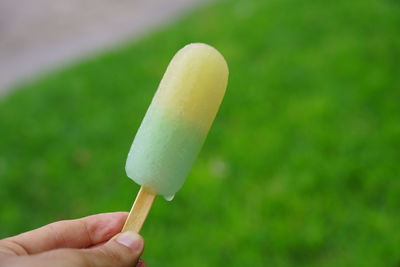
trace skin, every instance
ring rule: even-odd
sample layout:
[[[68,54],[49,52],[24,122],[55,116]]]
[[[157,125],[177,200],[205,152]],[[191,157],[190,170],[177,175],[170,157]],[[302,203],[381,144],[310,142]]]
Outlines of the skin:
[[[129,232],[119,234],[126,219],[128,213],[122,212],[108,213],[94,215],[79,219],[55,222],[37,229],[11,237],[0,240],[0,266],[27,266],[40,267],[55,266],[62,267],[71,266],[84,267],[89,266],[93,267],[102,266],[138,266],[142,267],[147,265],[139,258],[143,251],[144,243],[142,237],[135,233]]]

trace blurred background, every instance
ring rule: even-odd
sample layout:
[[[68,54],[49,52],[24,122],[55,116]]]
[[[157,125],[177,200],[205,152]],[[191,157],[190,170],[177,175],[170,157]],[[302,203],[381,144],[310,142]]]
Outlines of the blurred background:
[[[22,1],[0,0],[0,174],[0,238],[26,231],[57,220],[79,217],[102,212],[129,210],[139,187],[125,175],[124,164],[132,140],[169,61],[177,50],[190,42],[204,42],[214,46],[225,56],[230,67],[230,79],[226,96],[204,147],[185,185],[172,202],[157,199],[142,232],[146,240],[146,250],[143,257],[150,266],[396,266],[400,263],[400,118],[400,34],[400,3],[394,0],[312,1],[277,0],[193,1]]]

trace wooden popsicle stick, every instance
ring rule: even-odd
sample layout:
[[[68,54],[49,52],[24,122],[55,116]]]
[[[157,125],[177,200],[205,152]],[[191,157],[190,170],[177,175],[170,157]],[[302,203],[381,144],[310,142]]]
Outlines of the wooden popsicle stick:
[[[127,219],[123,227],[122,232],[129,231],[133,231],[139,233],[149,212],[155,198],[156,194],[152,192],[148,189],[142,186],[139,191],[134,202]]]

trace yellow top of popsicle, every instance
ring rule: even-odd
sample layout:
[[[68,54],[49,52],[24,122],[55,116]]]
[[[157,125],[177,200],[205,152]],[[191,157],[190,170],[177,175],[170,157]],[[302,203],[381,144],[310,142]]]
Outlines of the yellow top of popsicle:
[[[160,105],[167,110],[183,118],[192,122],[202,130],[207,131],[212,123],[221,102],[227,86],[228,68],[227,64],[223,56],[214,48],[208,45],[201,43],[192,43],[179,50],[171,62],[160,84],[154,99],[154,106]]]

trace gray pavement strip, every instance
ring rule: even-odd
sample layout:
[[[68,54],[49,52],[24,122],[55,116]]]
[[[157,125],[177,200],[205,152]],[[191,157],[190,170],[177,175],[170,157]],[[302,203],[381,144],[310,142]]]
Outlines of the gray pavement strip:
[[[187,11],[207,2],[207,0],[58,0],[0,0],[0,96],[13,89],[16,84],[32,79],[49,71],[80,58],[89,56],[128,40],[135,40],[142,34],[168,21],[174,20]]]

